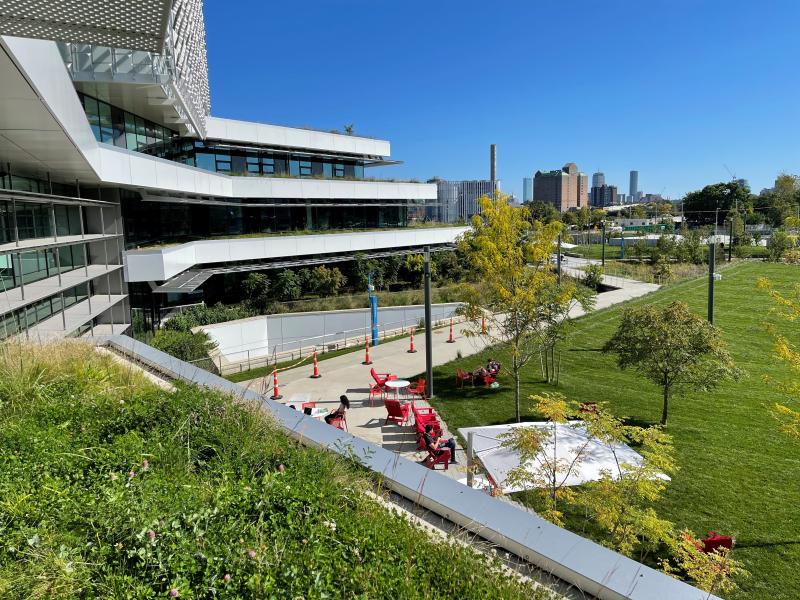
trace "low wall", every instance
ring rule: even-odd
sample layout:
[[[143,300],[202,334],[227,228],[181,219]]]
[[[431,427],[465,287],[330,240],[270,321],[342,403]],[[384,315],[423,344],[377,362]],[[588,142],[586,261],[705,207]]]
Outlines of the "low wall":
[[[283,358],[291,358],[306,351],[319,350],[332,350],[363,343],[365,336],[369,336],[371,331],[370,308],[344,310],[266,315],[195,328],[206,332],[217,345],[214,361],[219,371],[224,374],[238,371],[262,366]],[[424,305],[378,308],[378,330],[381,338],[415,326],[424,318]],[[431,316],[434,323],[452,318],[460,303],[432,304]]]

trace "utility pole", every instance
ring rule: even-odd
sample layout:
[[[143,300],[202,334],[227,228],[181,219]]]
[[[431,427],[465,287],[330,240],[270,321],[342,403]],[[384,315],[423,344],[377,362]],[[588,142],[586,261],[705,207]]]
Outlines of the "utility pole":
[[[732,222],[732,218],[729,218],[729,236],[728,251],[728,255],[727,262],[731,263],[732,259],[732,255],[733,235]]]
[[[708,287],[708,313],[707,317],[709,322],[713,325],[714,321],[714,292],[715,270],[715,245],[714,241],[709,242],[708,255],[709,272]]]
[[[428,398],[433,397],[433,388],[432,381],[433,377],[432,368],[432,331],[431,308],[431,284],[430,261],[430,246],[424,246],[424,299],[425,305],[424,309],[425,315],[425,338],[426,342],[425,346],[426,362],[426,393]]]
[[[605,223],[604,219],[601,223],[602,229],[602,243],[601,260],[601,264],[604,268],[605,264],[605,244],[606,238],[605,227]]]

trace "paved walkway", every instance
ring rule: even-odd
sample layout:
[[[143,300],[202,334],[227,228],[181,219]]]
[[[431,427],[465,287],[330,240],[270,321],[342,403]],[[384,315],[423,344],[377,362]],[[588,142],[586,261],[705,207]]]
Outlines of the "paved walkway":
[[[390,372],[411,381],[425,371],[425,342],[424,331],[415,337],[416,353],[408,353],[409,340],[405,339],[384,343],[369,349],[373,364],[369,366],[360,364],[364,359],[364,351],[346,354],[318,363],[322,378],[311,380],[312,367],[307,360],[300,366],[279,373],[280,392],[283,396],[282,403],[314,401],[318,407],[333,409],[338,406],[340,395],[347,394],[351,402],[351,409],[347,412],[348,430],[355,435],[396,452],[412,460],[422,461],[426,454],[416,450],[416,441],[412,426],[385,424],[386,411],[380,398],[371,404],[369,399],[370,369],[374,367],[377,373]],[[433,331],[433,366],[445,364],[460,356],[467,357],[478,353],[488,345],[487,337],[467,337],[464,333],[471,325],[462,323],[454,325],[454,343],[447,343],[448,327]],[[610,278],[606,283],[604,275],[604,284],[622,287],[598,295],[595,307],[601,309],[656,291],[660,286],[626,279]],[[272,377],[263,377],[239,383],[244,387],[256,390],[269,396],[272,392]],[[466,456],[460,445],[456,453],[459,465],[446,471],[448,476],[459,479],[466,479]],[[582,276],[582,272],[577,269],[562,266],[564,272],[574,276]],[[573,319],[585,313],[579,305],[569,312]],[[455,437],[443,423],[446,437]],[[425,402],[416,401],[417,406],[428,406]]]

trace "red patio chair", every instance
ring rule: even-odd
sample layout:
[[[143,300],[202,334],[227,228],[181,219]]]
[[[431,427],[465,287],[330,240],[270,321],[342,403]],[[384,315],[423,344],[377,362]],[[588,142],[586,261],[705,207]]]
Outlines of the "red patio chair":
[[[426,380],[423,378],[419,378],[417,381],[416,386],[410,386],[406,389],[412,396],[412,401],[414,396],[419,396],[422,400],[426,400],[425,390],[426,384]]]
[[[428,422],[434,421],[438,422],[438,416],[434,409],[430,407],[425,407],[419,408],[412,405],[412,409],[414,416],[416,422],[420,422],[424,424]]]
[[[417,448],[424,451],[427,447],[424,437],[425,431],[425,426],[430,424],[434,427],[432,432],[435,437],[442,437],[443,433],[440,424],[437,420],[436,422],[426,423],[421,423],[419,422],[415,423],[415,427],[417,442]]]
[[[329,424],[341,430],[349,431],[346,419],[346,415],[340,415],[330,420]]]
[[[303,411],[307,408],[316,408],[316,403],[312,401],[308,402],[305,402],[301,404],[301,410],[303,410]]]
[[[402,426],[407,422],[408,419],[410,404],[403,405],[397,400],[386,398],[384,402],[387,412],[385,423],[386,425],[390,421]]]
[[[732,549],[735,540],[730,536],[722,536],[711,530],[708,537],[702,540],[701,539],[702,546],[701,551],[708,553],[715,551],[720,548]]]
[[[370,406],[374,406],[373,401],[376,396],[382,400],[385,396],[386,392],[385,388],[381,386],[376,383],[369,385],[369,394]]]
[[[460,388],[463,388],[464,382],[467,381],[472,383],[473,379],[471,374],[464,372],[461,368],[456,368],[456,378]]]
[[[444,470],[448,470],[450,461],[451,453],[449,448],[444,448],[437,450],[433,450],[429,447],[427,447],[428,454],[425,460],[425,464],[429,469],[434,470],[436,464],[444,464]]]

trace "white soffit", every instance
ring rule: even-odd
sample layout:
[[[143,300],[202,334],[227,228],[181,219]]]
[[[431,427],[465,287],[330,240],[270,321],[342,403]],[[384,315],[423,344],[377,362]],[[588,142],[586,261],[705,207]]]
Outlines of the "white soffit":
[[[90,44],[148,51],[157,53],[162,51],[166,35],[172,0],[3,0],[0,4],[0,34],[4,35]]]

